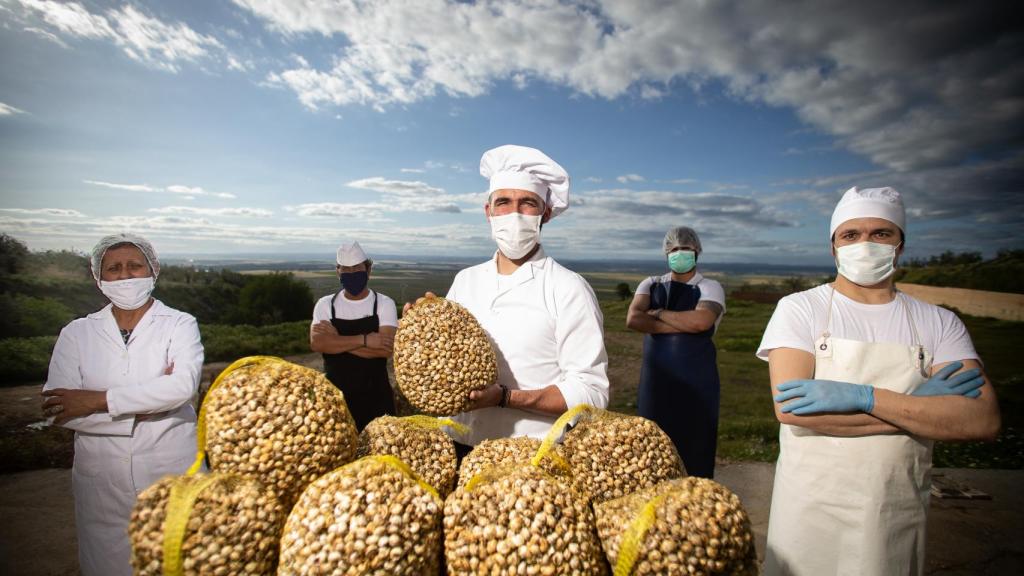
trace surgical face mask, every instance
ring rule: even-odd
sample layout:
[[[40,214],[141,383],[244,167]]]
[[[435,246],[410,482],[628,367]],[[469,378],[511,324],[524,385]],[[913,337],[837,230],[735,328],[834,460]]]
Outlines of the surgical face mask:
[[[862,242],[835,248],[838,273],[851,281],[862,286],[870,286],[878,284],[891,276],[894,272],[897,246],[871,242]]]
[[[368,271],[357,271],[359,272],[342,273],[340,279],[343,289],[351,295],[355,296],[359,294],[365,289],[368,282]]]
[[[124,310],[135,310],[141,307],[148,301],[155,286],[155,278],[151,277],[136,278],[114,281],[100,281],[99,286],[102,293],[118,308]]]
[[[500,216],[491,216],[490,221],[492,232],[492,237],[496,242],[501,253],[513,260],[523,258],[537,245],[542,217],[541,215],[531,216],[514,212]]]
[[[678,250],[667,255],[670,269],[675,273],[684,274],[690,272],[696,266],[696,252],[691,250]]]

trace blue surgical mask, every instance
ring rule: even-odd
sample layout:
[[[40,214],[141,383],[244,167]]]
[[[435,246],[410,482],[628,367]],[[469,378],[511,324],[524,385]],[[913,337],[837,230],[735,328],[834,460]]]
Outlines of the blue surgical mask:
[[[360,294],[365,289],[368,282],[368,272],[363,271],[357,272],[343,272],[340,277],[341,285],[346,292],[353,296]]]
[[[696,266],[696,255],[695,251],[689,250],[679,250],[668,254],[668,260],[669,266],[672,271],[676,273],[683,274],[690,272]]]

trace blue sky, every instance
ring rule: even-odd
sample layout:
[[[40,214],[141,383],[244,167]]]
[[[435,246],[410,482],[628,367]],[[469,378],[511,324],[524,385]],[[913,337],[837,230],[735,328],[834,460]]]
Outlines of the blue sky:
[[[1023,247],[1024,181],[1024,36],[997,2],[633,2],[535,0],[528,2],[221,0],[198,2],[0,0],[0,229],[37,249],[90,248],[101,235],[129,229],[150,237],[162,254],[325,253],[350,237],[379,254],[485,256],[494,250],[482,209],[487,182],[478,173],[479,157],[489,147],[510,143],[539,147],[567,168],[572,178],[571,208],[545,227],[541,239],[550,254],[566,258],[658,258],[666,229],[689,224],[702,235],[706,262],[828,263],[827,219],[840,194],[851,186],[895,186],[909,205],[908,255]]]

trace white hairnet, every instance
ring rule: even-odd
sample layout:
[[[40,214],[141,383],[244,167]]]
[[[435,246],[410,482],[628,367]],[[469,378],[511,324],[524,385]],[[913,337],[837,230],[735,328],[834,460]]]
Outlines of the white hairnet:
[[[906,214],[905,207],[899,192],[891,187],[861,189],[855,186],[846,191],[838,203],[832,215],[830,227],[830,237],[835,233],[836,229],[846,221],[857,218],[873,217],[887,220],[895,224],[905,233],[906,229]]]
[[[486,151],[480,160],[480,174],[489,180],[489,193],[501,189],[517,189],[530,191],[540,196],[550,209],[552,218],[567,209],[570,184],[569,176],[565,169],[538,149],[514,145],[505,145]]]
[[[666,255],[674,249],[685,246],[693,246],[698,256],[702,251],[702,247],[697,233],[690,227],[681,226],[670,229],[666,234],[663,243],[663,248]]]
[[[140,235],[129,233],[121,233],[107,236],[101,239],[93,249],[91,256],[91,268],[95,280],[100,281],[102,260],[107,250],[114,246],[121,244],[132,244],[140,250],[146,259],[155,280],[159,276],[160,266],[155,249],[149,241]]]

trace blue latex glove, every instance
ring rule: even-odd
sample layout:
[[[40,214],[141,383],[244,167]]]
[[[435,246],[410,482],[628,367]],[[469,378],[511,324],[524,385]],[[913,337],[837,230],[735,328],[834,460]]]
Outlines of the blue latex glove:
[[[804,415],[828,412],[837,412],[841,413],[858,412],[871,413],[874,403],[874,390],[872,386],[825,380],[793,380],[777,386],[778,394],[774,396],[775,402],[780,403],[792,400],[780,408],[782,412],[797,415]]]
[[[962,368],[964,364],[958,360],[947,365],[937,372],[928,380],[910,394],[916,396],[960,395],[970,398],[977,398],[981,393],[980,389],[984,384],[984,379],[981,375],[981,371],[976,367],[954,375],[952,374]]]

